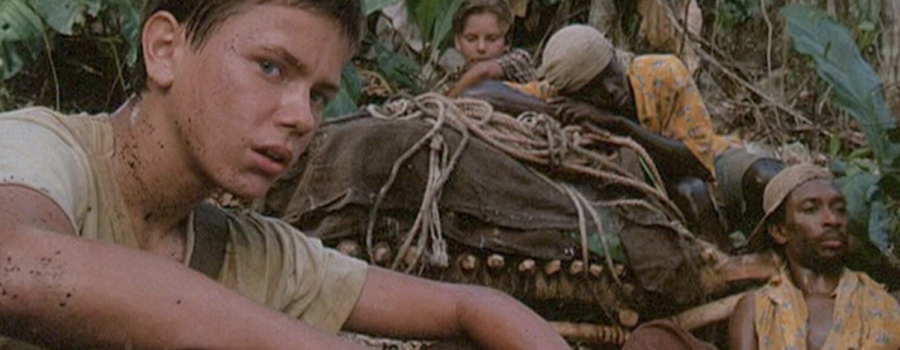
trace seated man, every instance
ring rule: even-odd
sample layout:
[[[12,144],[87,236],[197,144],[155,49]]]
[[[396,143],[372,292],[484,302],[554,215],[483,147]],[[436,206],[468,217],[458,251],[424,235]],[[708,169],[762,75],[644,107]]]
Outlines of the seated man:
[[[510,297],[486,289],[434,283],[367,265],[325,248],[282,221],[247,212],[228,214],[200,204],[216,187],[249,198],[260,197],[307,147],[320,121],[320,113],[337,92],[342,68],[357,48],[362,20],[359,1],[294,0],[290,1],[147,0],[142,15],[140,56],[134,83],[137,93],[112,115],[65,116],[49,109],[29,108],[0,115],[0,334],[25,342],[0,339],[2,349],[34,349],[24,341],[55,348],[226,349],[363,349],[332,334],[340,329],[398,337],[467,338],[486,349],[568,349],[567,345],[545,321]]]
[[[467,89],[485,80],[500,80],[524,83],[537,80],[530,56],[527,51],[520,49],[511,49],[507,36],[514,19],[507,0],[466,0],[454,15],[452,27],[456,49],[463,55],[466,65],[453,86],[446,94],[450,97],[458,97]]]
[[[770,159],[764,161],[743,151],[735,151],[731,142],[716,134],[709,115],[694,81],[680,60],[673,55],[644,55],[636,57],[628,67],[616,57],[616,52],[610,41],[591,26],[572,25],[557,31],[548,42],[539,71],[545,80],[531,85],[548,84],[550,89],[523,87],[522,91],[550,91],[542,97],[559,104],[558,117],[565,123],[583,123],[632,138],[646,148],[663,175],[669,194],[685,214],[691,230],[723,247],[729,247],[730,243],[724,234],[727,224],[708,219],[718,217],[709,184],[715,183],[717,174],[724,174],[719,187],[727,194],[738,197],[737,201],[726,197],[725,202],[745,209],[748,194],[761,193],[766,181],[783,167],[780,162]],[[732,218],[742,218],[753,212],[752,208],[741,210]],[[553,95],[565,97],[553,100]],[[732,223],[733,229],[741,225]],[[757,209],[757,218],[762,212]]]
[[[731,318],[729,336],[732,349],[900,349],[900,307],[895,299],[864,273],[852,271],[845,267],[845,260],[853,246],[852,239],[847,230],[846,204],[831,175],[826,169],[811,165],[796,165],[785,170],[773,178],[765,190],[764,204],[766,215],[751,238],[751,248],[772,248],[786,263],[785,270],[761,289],[744,297],[738,304]]]

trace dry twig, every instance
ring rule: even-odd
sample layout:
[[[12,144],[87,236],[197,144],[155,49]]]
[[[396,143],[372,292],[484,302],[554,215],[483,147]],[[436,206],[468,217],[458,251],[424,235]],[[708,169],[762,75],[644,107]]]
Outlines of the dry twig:
[[[771,75],[772,71],[772,47],[773,27],[772,23],[769,18],[767,11],[766,4],[765,0],[760,0],[761,14],[762,12],[763,19],[766,24],[767,28],[767,53],[766,57],[767,63],[767,74]]]
[[[730,70],[712,55],[705,51],[701,45],[695,45],[695,49],[702,59],[709,61],[728,77],[749,91],[761,98],[774,107],[792,116],[796,121],[808,124],[813,124],[810,120],[795,110],[779,102],[767,94],[757,88],[734,72]],[[670,11],[666,11],[677,31],[685,34],[695,44],[704,44],[717,50],[716,46],[695,34],[689,32],[681,25]],[[666,3],[665,6],[670,6]]]

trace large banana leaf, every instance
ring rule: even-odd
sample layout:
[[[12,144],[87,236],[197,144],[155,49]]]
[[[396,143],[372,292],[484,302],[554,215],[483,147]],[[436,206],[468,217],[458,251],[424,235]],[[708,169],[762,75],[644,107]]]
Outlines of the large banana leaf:
[[[896,128],[896,120],[891,115],[882,93],[882,83],[880,78],[868,63],[864,60],[849,31],[824,11],[814,7],[792,5],[782,8],[782,14],[787,20],[789,33],[792,37],[795,50],[814,59],[819,75],[831,84],[834,90],[832,101],[859,122],[880,165],[885,166],[892,166],[900,154],[900,145],[890,140]]]
[[[73,35],[77,27],[84,25],[89,17],[97,17],[104,8],[108,8],[113,13],[113,17],[120,19],[120,30],[133,49],[137,41],[139,0],[0,0],[0,77],[5,81],[18,73],[27,62],[34,59],[47,49],[44,44],[49,45],[51,50],[54,36],[58,34]],[[128,58],[129,65],[134,63],[136,50],[132,49]],[[53,31],[45,36],[46,27],[50,27]]]
[[[1,0],[0,5],[0,75],[4,81],[17,74],[22,68],[26,61],[35,59],[43,49],[43,24],[39,16],[29,5],[26,0]]]
[[[452,21],[454,15],[462,4],[464,0],[450,0],[448,1],[442,1],[439,10],[440,15],[434,18],[434,23],[432,35],[432,43],[433,51],[437,51],[445,40],[449,35],[452,29]]]
[[[337,96],[327,107],[323,113],[323,119],[327,120],[355,112],[357,109],[357,102],[361,96],[362,85],[355,68],[352,62],[348,62],[343,69],[341,77],[341,87]]]
[[[838,180],[838,185],[846,198],[851,227],[856,235],[867,240],[880,250],[894,267],[900,267],[894,247],[900,240],[897,233],[890,229],[890,217],[886,203],[892,199],[896,200],[898,195],[884,190],[897,181],[896,163],[900,154],[900,145],[897,141],[896,119],[891,115],[883,96],[881,79],[863,58],[850,33],[845,27],[818,8],[795,5],[782,8],[781,13],[786,19],[795,50],[814,59],[819,75],[833,87],[832,102],[853,117],[860,125],[867,137],[868,145],[874,155],[874,162],[866,164],[852,160],[834,162],[846,174]]]
[[[421,65],[415,60],[407,56],[395,53],[376,40],[372,43],[376,53],[376,60],[379,73],[383,75],[395,88],[404,89],[408,90],[415,94],[421,93],[421,87],[417,80],[422,70]]]
[[[107,8],[118,20],[117,24],[121,35],[128,44],[129,50],[126,58],[128,66],[134,66],[137,56],[137,49],[140,44],[139,34],[140,32],[140,4],[143,2],[139,0],[107,0]]]
[[[432,54],[438,52],[451,30],[453,16],[463,1],[459,0],[405,0],[411,16],[419,26],[422,38],[430,39],[430,43],[432,50]]]
[[[101,0],[29,0],[36,12],[40,14],[47,24],[57,32],[64,35],[72,35],[75,26],[84,24],[86,19],[85,14],[96,18],[101,8]]]
[[[406,5],[410,15],[410,18],[414,19],[419,28],[423,39],[431,38],[432,30],[434,26],[435,20],[439,14],[439,7],[449,0],[406,0]]]
[[[365,15],[368,16],[373,13],[379,11],[385,7],[401,2],[403,0],[363,0],[362,5],[362,9]]]

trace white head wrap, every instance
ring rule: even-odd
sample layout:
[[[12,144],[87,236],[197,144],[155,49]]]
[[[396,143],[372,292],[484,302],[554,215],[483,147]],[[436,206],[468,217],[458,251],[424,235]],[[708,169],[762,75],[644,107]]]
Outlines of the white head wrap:
[[[604,70],[612,60],[615,50],[611,42],[601,33],[593,27],[585,25],[570,25],[559,30],[550,38],[543,52],[543,57],[539,72],[540,76],[556,89],[561,92],[571,92],[579,90]]]

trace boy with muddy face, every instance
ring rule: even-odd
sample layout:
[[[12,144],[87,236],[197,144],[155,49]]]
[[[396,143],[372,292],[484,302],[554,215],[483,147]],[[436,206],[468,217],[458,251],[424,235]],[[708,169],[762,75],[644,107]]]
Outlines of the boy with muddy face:
[[[216,282],[188,268],[195,252],[194,211],[215,187],[247,197],[260,197],[307,147],[320,121],[320,113],[337,92],[342,67],[354,53],[362,20],[358,1],[282,0],[278,1],[148,0],[142,15],[141,51],[135,83],[140,92],[112,115],[66,116],[40,107],[0,114],[0,334],[20,340],[0,339],[3,349],[34,349],[28,342],[47,347],[175,349],[360,349],[332,335],[341,329],[399,337],[468,338],[488,349],[564,349],[567,344],[538,316],[509,297],[483,289],[430,282],[380,269],[335,253],[281,221],[250,213],[228,214],[225,256]]]

